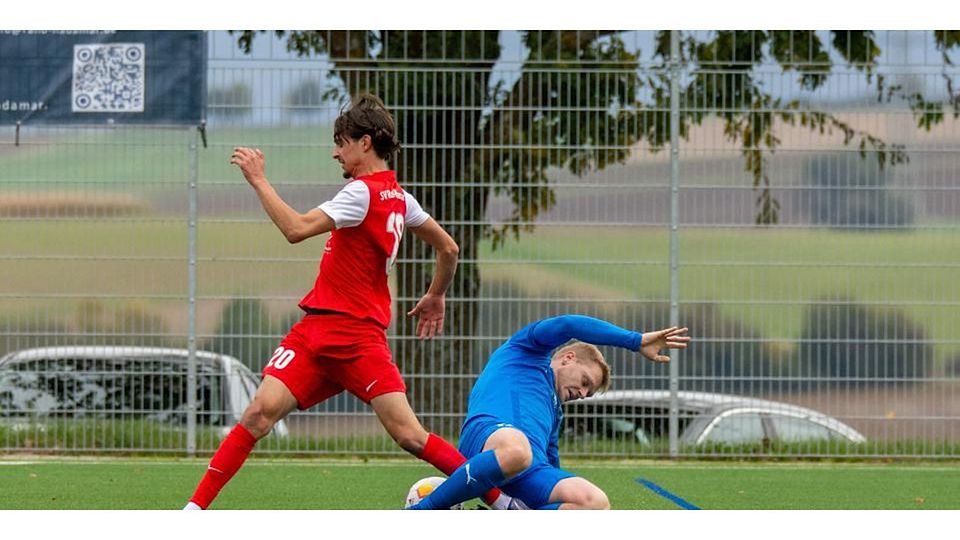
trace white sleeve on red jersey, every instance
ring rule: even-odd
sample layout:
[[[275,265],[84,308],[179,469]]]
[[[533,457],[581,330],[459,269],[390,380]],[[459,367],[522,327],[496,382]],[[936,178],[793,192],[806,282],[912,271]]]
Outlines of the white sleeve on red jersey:
[[[425,211],[423,209],[417,200],[409,192],[405,192],[406,213],[404,219],[406,226],[416,227],[425,223],[431,216]]]
[[[337,229],[357,226],[361,224],[368,211],[370,203],[370,196],[369,189],[363,181],[352,181],[345,186],[330,200],[321,204],[318,208],[324,211],[335,223]]]

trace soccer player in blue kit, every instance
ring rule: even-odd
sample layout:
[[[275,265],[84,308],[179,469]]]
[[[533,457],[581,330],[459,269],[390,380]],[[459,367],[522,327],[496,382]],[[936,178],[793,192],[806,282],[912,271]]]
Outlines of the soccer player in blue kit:
[[[691,338],[685,335],[687,328],[674,327],[647,333],[629,331],[602,320],[580,315],[564,315],[531,323],[512,336],[493,353],[470,394],[466,420],[462,426],[459,450],[469,459],[431,493],[409,509],[444,509],[478,496],[496,486],[533,509],[610,509],[606,493],[592,483],[560,468],[558,448],[559,431],[563,421],[562,403],[590,396],[607,388],[610,382],[610,369],[596,345],[616,346],[638,352],[651,361],[668,362],[670,357],[660,354],[661,349],[685,349]],[[578,340],[552,352],[571,340]]]

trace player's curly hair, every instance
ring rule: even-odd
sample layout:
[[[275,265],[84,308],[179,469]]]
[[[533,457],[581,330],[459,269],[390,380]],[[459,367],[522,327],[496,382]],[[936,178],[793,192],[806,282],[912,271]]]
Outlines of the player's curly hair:
[[[334,142],[341,142],[344,136],[356,141],[366,135],[370,136],[374,150],[381,159],[389,160],[401,146],[396,134],[395,122],[392,115],[380,98],[372,94],[361,94],[351,100],[349,106],[342,110],[335,122],[334,129]]]

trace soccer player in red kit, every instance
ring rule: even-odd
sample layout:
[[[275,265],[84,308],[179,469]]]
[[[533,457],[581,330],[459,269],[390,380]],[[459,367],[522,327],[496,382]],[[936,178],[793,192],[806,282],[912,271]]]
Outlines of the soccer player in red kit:
[[[426,431],[415,416],[405,394],[405,385],[389,350],[385,334],[391,318],[391,299],[387,278],[395,262],[404,229],[408,229],[436,250],[436,270],[429,289],[407,315],[419,317],[416,331],[420,339],[429,339],[443,331],[446,291],[452,281],[458,261],[458,245],[397,182],[395,172],[389,169],[386,161],[399,147],[393,118],[380,99],[368,94],[354,99],[335,121],[333,158],[341,164],[345,179],[352,179],[330,200],[302,215],[284,202],[266,179],[264,154],[258,149],[236,148],[231,159],[257,194],[268,216],[292,244],[330,231],[314,287],[298,304],[306,316],[292,327],[263,370],[263,380],[240,421],[222,442],[185,509],[205,509],[242,465],[258,440],[268,434],[275,423],[297,408],[309,408],[345,390],[372,406],[384,428],[403,449],[450,475],[466,459],[444,439]],[[494,508],[508,508],[510,498],[493,489],[483,499]]]

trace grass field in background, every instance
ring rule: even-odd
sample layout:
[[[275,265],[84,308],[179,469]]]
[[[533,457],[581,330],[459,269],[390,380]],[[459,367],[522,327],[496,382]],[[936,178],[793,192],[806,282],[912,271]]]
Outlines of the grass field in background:
[[[694,462],[564,462],[564,467],[592,481],[606,491],[614,509],[679,510],[677,504],[639,484],[636,479],[646,479],[696,507],[712,509],[960,509],[960,468],[942,465],[880,464],[757,464]],[[164,460],[23,461],[19,459],[0,463],[0,509],[180,509],[206,469],[207,460]],[[400,507],[407,489],[418,479],[437,474],[431,467],[411,459],[404,461],[308,461],[304,460],[270,461],[250,459],[211,507],[217,509],[391,509]]]
[[[960,257],[960,235],[943,231],[921,231],[878,233],[797,230],[685,229],[679,234],[680,302],[717,302],[721,315],[740,321],[767,339],[791,341],[801,336],[807,303],[827,299],[874,303],[887,307],[902,307],[907,315],[922,326],[929,340],[960,341],[960,313],[954,308],[960,301],[960,290],[956,278]],[[542,227],[495,252],[485,243],[480,255],[485,279],[510,280],[531,291],[557,286],[568,294],[604,299],[654,299],[665,302],[669,297],[669,232],[649,229]],[[958,343],[935,344],[938,359],[960,350]],[[532,261],[521,267],[507,261]]]
[[[680,302],[718,302],[723,316],[738,320],[767,339],[788,342],[800,337],[806,303],[829,297],[903,308],[935,342],[936,358],[941,361],[960,351],[960,289],[955,278],[960,267],[960,238],[955,229],[860,233],[775,227],[770,230],[690,227],[680,231]],[[535,296],[630,300],[665,299],[669,297],[669,238],[667,228],[542,226],[494,252],[486,242],[479,252],[483,279],[509,282],[514,295]],[[189,162],[188,144],[196,139],[196,130],[116,129],[30,129],[24,131],[22,145],[0,154],[0,191],[48,190],[55,186],[94,194],[99,192],[156,194],[184,188]],[[289,246],[270,223],[200,222],[200,293],[207,295],[251,295],[298,296],[311,285],[323,241]],[[186,225],[179,215],[172,221],[150,221],[149,214],[130,221],[4,221],[0,244],[0,256],[186,257]],[[200,181],[245,184],[234,166],[228,164],[230,150],[237,145],[260,146],[268,153],[268,174],[275,183],[340,184],[340,168],[330,157],[330,125],[278,128],[209,128],[208,147],[198,151]],[[63,261],[15,259],[0,262],[0,292],[14,294],[65,292],[78,295],[161,295],[186,291],[186,266],[182,260],[113,262],[96,260],[72,262],[69,280],[51,289],[50,284],[62,281]],[[294,262],[235,261],[262,257],[298,260]],[[255,203],[256,219],[264,219]]]
[[[63,188],[78,189],[91,192],[140,190],[165,185],[184,188],[189,175],[192,153],[189,146],[195,142],[200,146],[196,155],[200,181],[242,180],[235,166],[228,164],[234,146],[260,147],[267,155],[267,174],[274,182],[293,183],[342,182],[341,169],[331,157],[332,132],[329,126],[260,129],[208,129],[206,149],[202,145],[195,129],[68,129],[58,130],[26,129],[21,136],[21,145],[0,155],[0,188],[9,186],[19,190],[47,190],[52,182]]]
[[[934,342],[936,358],[941,361],[960,351],[960,290],[956,278],[960,257],[960,235],[943,231],[921,231],[886,233],[857,233],[832,231],[695,229],[680,233],[680,302],[717,302],[722,316],[741,321],[767,339],[788,342],[801,336],[807,304],[824,299],[842,299],[902,308]],[[176,221],[110,222],[89,220],[64,222],[6,221],[0,244],[0,256],[15,255],[19,258],[0,261],[0,293],[140,296],[186,293],[186,226]],[[485,242],[479,252],[482,279],[492,283],[509,283],[508,295],[522,297],[648,300],[669,298],[668,232],[650,229],[542,227],[494,252]],[[311,285],[324,239],[293,246],[286,243],[270,223],[201,223],[199,229],[199,286],[201,295],[299,296]],[[70,260],[71,273],[63,275],[64,260],[76,257],[120,257],[116,260]],[[3,316],[16,316],[16,310],[30,309],[20,306],[5,310]],[[72,314],[68,299],[60,313]],[[136,257],[162,257],[168,260],[140,260]],[[58,262],[45,257],[65,257]]]

